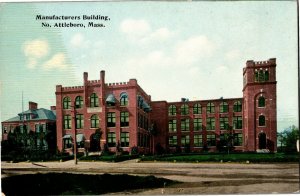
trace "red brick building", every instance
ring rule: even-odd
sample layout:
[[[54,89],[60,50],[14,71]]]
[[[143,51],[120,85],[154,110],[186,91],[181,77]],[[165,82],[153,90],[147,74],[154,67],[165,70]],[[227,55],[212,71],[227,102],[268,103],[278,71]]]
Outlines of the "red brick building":
[[[144,92],[135,79],[131,79],[127,82],[115,83],[105,83],[105,71],[100,71],[100,80],[88,80],[88,73],[83,74],[83,86],[65,87],[56,85],[57,140],[58,150],[71,152],[76,130],[77,145],[80,150],[87,149],[91,151],[98,151],[104,148],[114,151],[121,149],[125,151],[131,151],[135,146],[141,152],[147,153],[157,151],[159,147],[170,152],[180,150],[196,152],[207,151],[219,151],[228,146],[237,151],[276,151],[276,123],[276,58],[261,62],[247,61],[246,66],[243,70],[244,81],[243,94],[242,98],[219,99],[191,101],[183,99],[179,102],[151,101],[151,96]]]
[[[17,142],[15,143],[20,143],[22,147],[27,148],[25,147],[36,148],[40,148],[46,150],[50,148],[55,151],[56,149],[56,142],[55,137],[56,127],[56,117],[55,106],[52,106],[50,110],[42,108],[38,108],[38,104],[34,102],[29,102],[28,110],[21,112],[16,116],[2,122],[2,140],[8,140],[9,135]],[[48,136],[51,137],[53,136],[54,138],[48,138]]]

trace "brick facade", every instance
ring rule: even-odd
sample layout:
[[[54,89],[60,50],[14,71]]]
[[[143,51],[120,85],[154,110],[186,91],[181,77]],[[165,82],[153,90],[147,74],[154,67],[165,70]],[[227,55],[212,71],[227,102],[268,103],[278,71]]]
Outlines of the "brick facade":
[[[135,79],[131,79],[127,82],[115,83],[105,83],[105,71],[100,71],[100,80],[88,80],[88,73],[83,73],[83,86],[64,87],[56,85],[57,140],[58,150],[72,152],[72,147],[66,144],[74,142],[75,134],[80,135],[75,137],[78,143],[79,151],[84,149],[92,151],[108,148],[111,152],[121,148],[124,151],[130,151],[136,146],[140,152],[147,153],[157,151],[159,146],[166,151],[171,152],[179,150],[196,152],[207,151],[219,151],[230,144],[235,151],[257,151],[264,150],[276,152],[276,123],[276,59],[270,59],[266,61],[260,62],[248,61],[243,71],[244,80],[243,97],[237,98],[190,101],[184,99],[179,102],[151,101],[151,96],[144,92]]]
[[[28,106],[28,110],[20,112],[18,116],[14,117],[2,122],[2,141],[8,140],[9,135],[11,132],[11,139],[15,140],[16,143],[20,143],[23,148],[33,147],[36,148],[40,148],[45,150],[47,149],[55,151],[56,149],[56,139],[55,141],[56,124],[55,107],[52,106],[50,110],[42,108],[38,108],[38,104],[30,101]],[[52,139],[51,137],[55,137]]]

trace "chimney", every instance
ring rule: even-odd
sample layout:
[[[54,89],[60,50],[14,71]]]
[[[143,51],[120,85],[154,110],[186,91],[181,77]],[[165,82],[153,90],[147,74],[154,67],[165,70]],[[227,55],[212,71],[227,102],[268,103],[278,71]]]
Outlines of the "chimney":
[[[103,70],[101,70],[100,75],[100,79],[103,85],[104,83],[105,85],[105,71]]]
[[[88,73],[86,72],[83,73],[84,85],[88,80]]]
[[[37,109],[38,105],[37,103],[33,102],[30,101],[29,104],[29,110],[36,110]]]
[[[54,111],[56,110],[56,106],[50,106],[50,108],[53,112]]]

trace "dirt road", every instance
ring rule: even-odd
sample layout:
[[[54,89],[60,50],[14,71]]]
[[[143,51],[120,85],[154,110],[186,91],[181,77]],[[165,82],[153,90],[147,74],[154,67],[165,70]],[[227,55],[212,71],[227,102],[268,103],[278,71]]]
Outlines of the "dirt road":
[[[14,163],[1,162],[1,178],[11,175],[15,175],[28,173],[45,172],[61,172],[84,173],[93,174],[112,173],[123,173],[137,175],[152,175],[182,182],[182,183],[156,189],[146,190],[138,190],[131,192],[126,192],[126,194],[186,194],[260,194],[283,193],[296,193],[299,189],[299,168],[298,164],[251,164],[223,163],[177,163],[145,162],[139,163],[134,160],[117,163],[93,162],[79,162],[75,166],[74,161],[58,162],[44,162],[32,163],[28,162]]]

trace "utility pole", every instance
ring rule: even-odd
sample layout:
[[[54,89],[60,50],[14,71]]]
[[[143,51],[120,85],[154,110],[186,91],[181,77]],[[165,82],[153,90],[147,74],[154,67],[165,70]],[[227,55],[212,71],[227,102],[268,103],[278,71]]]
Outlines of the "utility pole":
[[[74,104],[76,104],[74,101],[73,110],[74,118],[75,122],[74,133],[74,146],[73,144],[74,148],[74,162],[76,166],[77,164],[77,125],[76,110],[76,105]]]

